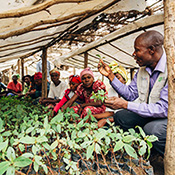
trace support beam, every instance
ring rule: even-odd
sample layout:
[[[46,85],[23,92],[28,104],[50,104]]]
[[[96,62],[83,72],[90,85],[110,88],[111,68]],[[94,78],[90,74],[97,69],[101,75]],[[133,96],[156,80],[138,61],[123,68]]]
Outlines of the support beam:
[[[24,59],[22,57],[21,62],[21,80],[24,75]],[[22,80],[22,89],[24,89],[24,82]]]
[[[45,98],[47,97],[47,49],[43,49],[42,56],[42,97]]]
[[[17,66],[17,72],[20,76],[20,59],[18,59],[17,64],[18,68]]]
[[[27,66],[25,67],[26,75],[28,74],[28,70]]]
[[[87,68],[88,62],[88,53],[86,52],[84,52],[84,68]]]

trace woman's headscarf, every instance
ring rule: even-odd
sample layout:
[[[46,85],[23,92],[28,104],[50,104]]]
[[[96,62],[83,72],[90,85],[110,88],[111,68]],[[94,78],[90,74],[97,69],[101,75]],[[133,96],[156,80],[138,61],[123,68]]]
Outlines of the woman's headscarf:
[[[16,76],[18,80],[20,77],[20,75],[18,74],[13,74],[12,77],[12,79],[15,75]]]
[[[82,80],[82,76],[86,74],[89,74],[94,78],[93,72],[89,69],[91,68],[86,68],[80,73],[80,77]]]
[[[116,61],[113,61],[113,62],[109,64],[109,66],[114,74],[118,73],[124,78],[127,83],[128,80],[127,73],[125,68],[123,66],[119,65],[118,64]]]
[[[50,75],[53,73],[57,73],[60,77],[60,73],[57,68],[52,69],[49,73],[50,73]]]
[[[79,83],[80,85],[81,81],[80,76],[78,75],[73,75],[69,76],[69,82]]]
[[[34,80],[42,79],[42,73],[40,72],[36,72],[34,75]]]

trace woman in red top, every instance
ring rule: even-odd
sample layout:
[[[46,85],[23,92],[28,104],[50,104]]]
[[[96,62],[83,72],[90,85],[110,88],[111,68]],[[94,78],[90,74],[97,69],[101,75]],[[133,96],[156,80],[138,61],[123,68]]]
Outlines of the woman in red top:
[[[18,74],[14,74],[12,77],[12,80],[14,80],[8,83],[7,88],[9,92],[7,95],[8,96],[21,95],[22,91],[22,85],[19,81],[18,83],[19,75]]]
[[[80,83],[81,83],[81,80],[79,75],[71,75],[69,78],[69,84],[70,88],[66,90],[65,89],[65,93],[63,97],[60,101],[54,108],[53,113],[54,116],[58,111],[67,101],[71,99],[71,98],[75,93],[75,91]],[[82,102],[83,100],[83,98],[81,97],[75,102]]]
[[[90,99],[91,95],[92,97],[92,92],[93,90],[96,94],[99,90],[103,89],[106,93],[106,87],[102,81],[98,80],[94,82],[94,77],[93,72],[89,69],[91,68],[86,68],[80,73],[80,77],[82,81],[82,82],[77,88],[73,97],[67,102],[63,108],[64,109],[71,106],[76,99],[81,96],[83,96],[85,101],[85,103],[72,107],[74,109],[75,113],[77,113],[82,116],[80,117],[82,118],[86,116],[89,110],[90,109],[93,115],[94,114],[102,113],[105,111],[106,107],[103,105],[102,105],[101,101],[94,102],[94,99]]]

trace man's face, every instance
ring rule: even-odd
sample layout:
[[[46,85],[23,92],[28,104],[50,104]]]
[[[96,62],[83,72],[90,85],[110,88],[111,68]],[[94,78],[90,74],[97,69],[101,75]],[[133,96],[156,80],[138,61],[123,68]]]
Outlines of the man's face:
[[[57,74],[59,73],[53,72],[55,73],[51,73],[51,80],[55,83],[59,81],[59,77],[61,77]]]
[[[139,38],[135,40],[134,46],[135,50],[133,54],[134,58],[136,61],[136,62],[140,67],[145,66],[149,66],[153,64],[154,62],[153,58],[152,57],[152,53],[151,55],[150,50],[147,45],[143,42],[141,38]]]

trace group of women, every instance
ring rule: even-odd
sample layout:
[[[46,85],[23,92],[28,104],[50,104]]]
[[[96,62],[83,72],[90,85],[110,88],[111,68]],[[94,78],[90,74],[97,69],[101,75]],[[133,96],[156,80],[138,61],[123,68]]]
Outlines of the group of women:
[[[60,72],[55,68],[49,72],[52,80],[51,84],[47,81],[48,97],[46,98],[41,98],[42,90],[42,73],[40,72],[35,73],[33,76],[27,75],[22,78],[22,81],[26,83],[22,92],[22,84],[18,81],[19,75],[12,75],[12,81],[7,85],[8,91],[7,96],[12,95],[12,96],[16,95],[20,98],[24,96],[25,97],[30,96],[35,99],[39,99],[36,101],[42,104],[53,108],[52,116],[56,115],[60,111],[69,107],[74,109],[73,110],[83,118],[87,115],[88,111],[91,110],[91,114],[98,120],[98,126],[101,127],[105,125],[108,118],[113,123],[113,117],[114,111],[107,109],[105,105],[99,100],[95,101],[91,97],[93,92],[98,94],[98,90],[103,90],[106,97],[117,96],[118,98],[118,95],[111,86],[108,92],[107,92],[105,84],[100,80],[94,80],[94,75],[91,69],[87,68],[81,71],[80,75],[71,75],[69,78],[69,89],[64,82],[60,81]],[[118,65],[115,61],[109,65],[111,69],[117,78],[123,83],[127,83],[127,76],[125,68]]]

